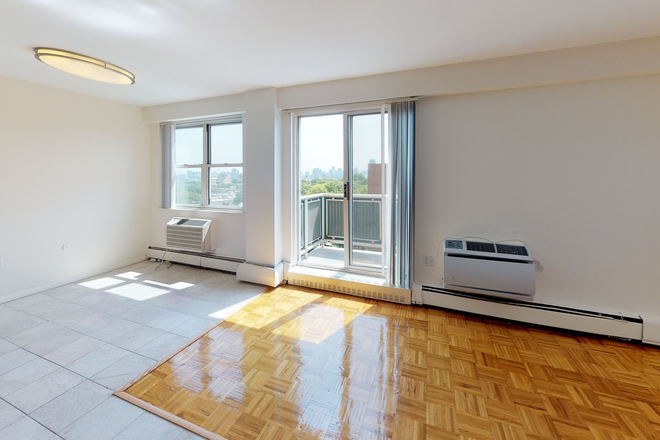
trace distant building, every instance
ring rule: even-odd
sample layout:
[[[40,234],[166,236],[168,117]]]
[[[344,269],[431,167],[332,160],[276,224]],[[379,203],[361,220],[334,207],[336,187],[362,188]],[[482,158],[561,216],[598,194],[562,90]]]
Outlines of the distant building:
[[[371,160],[368,166],[367,176],[368,180],[368,185],[367,194],[382,194],[382,174],[383,168],[381,163],[372,163]]]

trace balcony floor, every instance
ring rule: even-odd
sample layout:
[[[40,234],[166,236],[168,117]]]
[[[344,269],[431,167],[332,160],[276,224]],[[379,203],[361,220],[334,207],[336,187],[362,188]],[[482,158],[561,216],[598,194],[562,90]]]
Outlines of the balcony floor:
[[[302,260],[304,265],[325,268],[330,268],[336,270],[340,270],[344,268],[344,248],[339,248],[326,246],[324,247],[318,247],[309,252],[308,256]],[[354,250],[353,255],[353,264],[359,266],[365,266],[371,268],[381,268],[382,262],[382,253],[372,251]]]

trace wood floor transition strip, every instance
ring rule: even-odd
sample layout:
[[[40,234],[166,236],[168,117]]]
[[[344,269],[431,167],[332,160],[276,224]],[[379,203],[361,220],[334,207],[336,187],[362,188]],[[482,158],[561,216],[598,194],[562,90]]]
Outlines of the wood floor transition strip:
[[[202,428],[188,421],[163,410],[131,395],[125,392],[117,391],[114,395],[142,409],[173,423],[198,435],[210,440],[227,440],[227,439]]]

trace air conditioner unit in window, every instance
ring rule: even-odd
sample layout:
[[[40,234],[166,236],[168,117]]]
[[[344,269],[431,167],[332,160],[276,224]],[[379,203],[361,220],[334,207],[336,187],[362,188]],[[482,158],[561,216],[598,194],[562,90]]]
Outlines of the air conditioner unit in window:
[[[444,239],[444,288],[463,292],[518,299],[531,300],[535,294],[535,264],[527,246],[459,239]]]
[[[172,248],[190,250],[204,252],[211,252],[211,235],[210,230],[211,220],[183,218],[175,217],[168,222],[166,226],[166,242],[167,248]]]

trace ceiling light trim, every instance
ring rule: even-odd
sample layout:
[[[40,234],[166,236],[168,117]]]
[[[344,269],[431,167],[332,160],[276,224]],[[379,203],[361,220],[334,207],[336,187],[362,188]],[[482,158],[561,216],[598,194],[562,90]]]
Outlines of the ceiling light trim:
[[[98,81],[109,83],[127,85],[131,85],[135,83],[135,75],[129,71],[118,66],[90,56],[59,49],[42,47],[34,48],[35,58],[47,65],[71,74]]]

